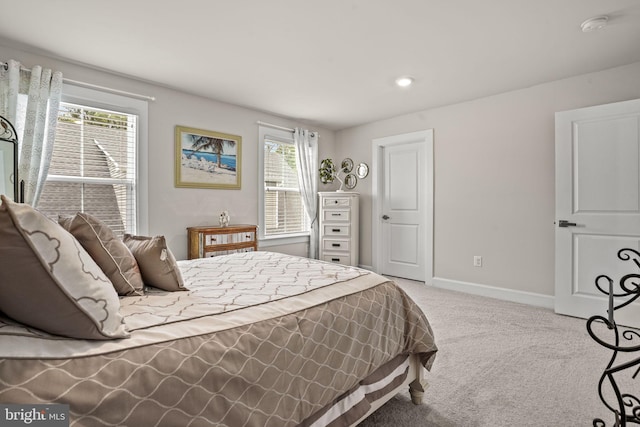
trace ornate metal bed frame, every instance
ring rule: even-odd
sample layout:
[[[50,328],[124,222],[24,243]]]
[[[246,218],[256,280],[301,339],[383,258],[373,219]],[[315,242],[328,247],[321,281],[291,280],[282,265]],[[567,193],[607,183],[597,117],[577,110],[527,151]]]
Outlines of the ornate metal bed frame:
[[[587,320],[587,329],[589,334],[596,342],[604,347],[613,351],[609,362],[599,380],[598,390],[600,398],[606,407],[614,413],[614,427],[626,427],[631,423],[640,425],[640,398],[628,392],[622,391],[615,375],[624,372],[629,373],[636,369],[631,376],[632,381],[640,374],[640,330],[617,325],[614,319],[614,311],[622,308],[630,304],[640,297],[640,274],[632,273],[622,276],[614,292],[614,281],[606,275],[601,275],[596,278],[595,284],[599,291],[608,296],[609,300],[608,317],[594,315]],[[624,261],[633,261],[640,270],[640,252],[633,249],[626,248],[618,251],[617,257]],[[601,418],[597,418],[593,420],[593,427],[605,427],[606,423]],[[603,328],[594,329],[595,324],[604,323],[611,334]],[[614,298],[625,298],[618,305],[614,303]],[[604,390],[606,383],[611,389],[608,395]],[[603,339],[603,333],[607,335],[607,339]],[[606,282],[606,287],[602,286]]]
[[[13,169],[11,175],[10,183],[12,184],[13,190],[12,200],[21,201],[24,199],[19,197],[18,174],[18,137],[15,129],[13,125],[9,120],[2,116],[0,116],[0,144],[4,142],[11,144],[11,149],[13,160]],[[4,148],[0,145],[0,150],[4,150]]]

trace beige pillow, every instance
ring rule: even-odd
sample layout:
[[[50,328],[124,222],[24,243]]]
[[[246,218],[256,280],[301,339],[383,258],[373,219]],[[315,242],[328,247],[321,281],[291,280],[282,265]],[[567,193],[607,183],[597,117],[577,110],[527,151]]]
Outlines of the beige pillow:
[[[138,265],[132,253],[122,241],[113,232],[107,225],[98,219],[86,213],[78,213],[74,216],[59,218],[58,222],[77,239],[111,281],[119,295],[144,295],[143,282]]]
[[[103,339],[124,338],[128,336],[119,312],[120,301],[109,280],[74,237],[57,224],[26,204],[16,204],[2,195],[0,209],[0,311],[17,321],[53,334],[82,339]]]
[[[169,291],[179,291],[186,290],[181,273],[177,264],[175,258],[167,246],[164,236],[148,237],[125,234],[124,238],[124,242],[133,254],[141,271],[143,280],[145,284]]]

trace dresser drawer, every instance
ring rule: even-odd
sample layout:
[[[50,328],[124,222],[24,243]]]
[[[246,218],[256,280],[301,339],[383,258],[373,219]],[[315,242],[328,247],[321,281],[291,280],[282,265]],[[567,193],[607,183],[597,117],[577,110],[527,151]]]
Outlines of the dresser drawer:
[[[350,225],[329,225],[325,224],[323,227],[323,236],[349,236],[350,229]]]
[[[351,265],[351,259],[349,255],[347,254],[332,254],[334,255],[329,254],[325,254],[322,259],[325,261],[347,265]]]
[[[204,245],[207,246],[216,245],[220,245],[234,242],[232,235],[228,234],[215,234],[211,235],[203,234],[204,241]]]
[[[350,206],[350,198],[344,197],[326,197],[328,198],[323,198],[323,207],[346,207]]]
[[[326,222],[349,222],[350,218],[350,210],[323,210],[323,220]]]
[[[350,247],[350,240],[328,239],[324,239],[322,245],[323,249],[330,252],[333,251],[349,251]]]
[[[244,232],[235,234],[234,238],[234,242],[237,243],[243,242],[254,241],[256,240],[255,233],[254,231],[246,231],[248,232]]]
[[[204,257],[212,257],[237,253],[252,252],[256,250],[252,247],[248,247],[246,248],[236,249],[230,250],[212,251],[204,253]]]

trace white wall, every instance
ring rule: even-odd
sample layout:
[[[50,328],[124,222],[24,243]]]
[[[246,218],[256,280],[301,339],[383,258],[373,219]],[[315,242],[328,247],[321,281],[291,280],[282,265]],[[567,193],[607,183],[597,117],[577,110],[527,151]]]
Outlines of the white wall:
[[[190,226],[207,225],[217,225],[219,213],[228,209],[233,223],[258,224],[258,120],[289,127],[309,127],[292,120],[195,96],[159,86],[35,54],[16,48],[15,44],[0,39],[0,61],[15,59],[28,68],[39,65],[62,71],[65,78],[156,97],[155,101],[149,102],[149,131],[148,188],[149,234],[166,236],[169,245],[177,259],[185,259],[187,254],[186,228]],[[212,130],[242,136],[242,190],[223,190],[174,188],[174,129],[176,125]],[[319,158],[331,157],[333,153],[335,133],[327,129],[311,127],[320,133],[319,148]],[[270,250],[306,256],[306,244],[269,247]]]
[[[372,139],[392,135],[433,128],[435,132],[434,150],[435,168],[434,255],[434,276],[448,281],[484,285],[549,296],[554,295],[554,112],[601,104],[640,98],[640,62],[597,73],[579,76],[450,106],[423,111],[336,132],[336,159],[351,157],[355,163],[366,161],[371,167]],[[364,179],[355,189],[363,195],[360,213],[360,258],[363,265],[372,265],[371,240],[371,179]],[[473,255],[482,255],[484,264],[482,268],[472,267]]]
[[[554,113],[558,111],[618,101],[640,98],[640,62],[627,66],[567,79],[464,103],[414,113],[336,132],[320,128],[320,159],[330,157],[337,161],[349,156],[357,163],[364,161],[371,165],[371,141],[375,138],[431,128],[435,130],[435,173],[434,276],[454,281],[466,282],[553,296],[554,241]],[[155,96],[157,100],[149,103],[149,234],[164,234],[178,259],[186,258],[186,226],[215,224],[220,211],[228,209],[234,223],[257,223],[257,120],[290,127],[305,126],[294,121],[180,92],[163,87],[34,54],[0,39],[0,60],[16,59],[28,67],[38,64],[62,71],[67,78],[128,91]],[[213,130],[239,135],[243,138],[242,190],[183,189],[174,187],[174,125],[180,125]],[[361,265],[372,265],[371,242],[371,178],[359,181],[356,191],[361,192],[360,223]],[[306,254],[305,244],[268,249],[299,255]],[[483,255],[483,268],[472,267],[472,255]],[[332,190],[334,186],[321,186],[320,191]]]

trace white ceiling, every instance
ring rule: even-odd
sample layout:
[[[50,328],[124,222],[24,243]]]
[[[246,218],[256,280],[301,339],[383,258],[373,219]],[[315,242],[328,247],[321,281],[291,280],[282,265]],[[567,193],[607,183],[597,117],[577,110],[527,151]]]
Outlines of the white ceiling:
[[[175,3],[152,0],[112,0],[105,2],[78,0],[0,0],[0,36],[38,53],[77,62],[211,98],[276,114],[336,130],[372,121],[482,97],[576,75],[640,61],[640,0],[213,0],[183,0]],[[598,32],[582,33],[580,23],[596,15],[609,15],[609,26]],[[402,90],[394,86],[395,77],[411,74],[416,81],[412,88]]]

